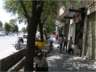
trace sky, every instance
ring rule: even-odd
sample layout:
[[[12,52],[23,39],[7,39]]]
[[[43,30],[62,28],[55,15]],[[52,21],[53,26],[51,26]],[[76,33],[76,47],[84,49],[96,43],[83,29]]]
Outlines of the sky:
[[[9,22],[10,19],[12,19],[16,18],[16,15],[14,15],[11,13],[7,12],[4,8],[4,0],[0,0],[0,20],[4,25],[5,22]],[[23,26],[24,27],[25,27],[24,23],[20,24],[16,24],[19,26],[19,30],[21,30]]]

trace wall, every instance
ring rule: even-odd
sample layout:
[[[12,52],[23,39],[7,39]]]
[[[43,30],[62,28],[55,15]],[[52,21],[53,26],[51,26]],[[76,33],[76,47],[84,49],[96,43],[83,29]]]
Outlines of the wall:
[[[88,21],[87,25],[88,23],[87,27],[88,25],[87,33],[87,38],[88,36],[87,40],[88,38],[86,45],[86,46],[88,50],[87,55],[90,59],[94,59],[95,58],[96,60],[96,12],[93,13],[91,13],[88,17],[87,23]]]

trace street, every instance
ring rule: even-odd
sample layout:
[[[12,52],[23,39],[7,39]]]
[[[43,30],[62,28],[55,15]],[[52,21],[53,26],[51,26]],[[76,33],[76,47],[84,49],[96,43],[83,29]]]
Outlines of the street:
[[[18,51],[14,48],[14,45],[17,39],[17,35],[12,34],[14,35],[4,36],[0,36],[0,59],[4,59],[3,58],[8,56]]]

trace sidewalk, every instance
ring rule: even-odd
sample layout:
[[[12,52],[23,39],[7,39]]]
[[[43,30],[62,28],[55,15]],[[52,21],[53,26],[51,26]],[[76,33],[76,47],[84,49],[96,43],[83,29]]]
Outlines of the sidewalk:
[[[88,61],[88,62],[83,60],[82,58],[70,55],[66,54],[65,52],[61,53],[59,53],[59,50],[55,48],[54,49],[48,56],[47,59],[48,60],[49,72],[96,72],[96,64],[92,64],[94,63]]]

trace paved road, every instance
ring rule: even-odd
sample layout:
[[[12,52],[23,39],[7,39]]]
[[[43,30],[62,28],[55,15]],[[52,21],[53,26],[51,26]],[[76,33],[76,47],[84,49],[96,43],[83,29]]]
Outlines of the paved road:
[[[17,51],[14,47],[14,45],[17,39],[17,36],[13,34],[14,35],[4,36],[0,36],[0,59],[1,59],[10,55],[11,54],[15,53],[13,52],[17,52]]]

